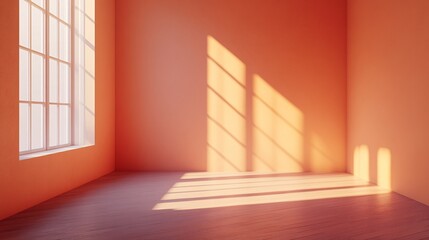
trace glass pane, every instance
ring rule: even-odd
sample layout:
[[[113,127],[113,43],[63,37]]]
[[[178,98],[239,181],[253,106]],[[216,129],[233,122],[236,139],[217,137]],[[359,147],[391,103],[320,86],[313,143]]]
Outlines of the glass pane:
[[[88,42],[89,44],[87,45],[94,46],[95,44],[95,22],[89,18],[90,17],[85,16],[85,23],[84,27],[85,31],[85,38]]]
[[[43,148],[44,144],[44,133],[43,135],[44,129],[44,108],[42,104],[32,104],[31,109],[31,149],[38,149]]]
[[[29,60],[29,55],[28,51],[21,49],[19,51],[19,99],[24,101],[28,101],[29,99],[29,75],[30,71]]]
[[[58,17],[58,0],[49,0],[49,9],[52,14]]]
[[[45,7],[44,1],[45,2],[44,0],[32,0],[32,2],[38,5],[43,8]]]
[[[60,18],[65,21],[65,22],[70,23],[70,0],[61,0],[59,6],[59,10]]]
[[[84,0],[85,13],[88,17],[89,18],[94,21],[95,21],[95,0]]]
[[[32,5],[31,10],[32,8],[31,27],[32,32],[31,35],[32,43],[31,48],[36,51],[38,51],[42,53],[44,53],[44,39],[45,31],[44,33],[45,28],[44,19],[44,12],[38,8]]]
[[[30,139],[29,124],[29,104],[21,103],[19,105],[19,152],[31,150],[30,149],[30,145],[29,141]]]
[[[58,68],[58,61],[51,59],[50,58],[49,65],[49,102],[57,103],[58,101],[58,73],[59,75]]]
[[[60,63],[60,83],[59,87],[60,95],[60,102],[63,103],[70,103],[70,67],[68,64]]]
[[[51,147],[56,146],[58,145],[59,135],[58,122],[59,118],[58,111],[58,106],[56,105],[50,105],[49,112],[49,146]]]
[[[37,54],[32,54],[32,65],[31,84],[32,88],[31,95],[32,100],[41,102],[44,101],[44,58],[41,56]]]
[[[58,42],[59,38],[58,33],[58,20],[53,17],[50,16],[49,21],[49,55],[54,57],[58,58]]]
[[[60,36],[59,42],[60,52],[60,59],[65,61],[69,61],[70,43],[70,28],[66,25],[60,22],[59,26],[60,26],[59,30]]]
[[[60,145],[68,144],[70,143],[69,139],[70,125],[70,107],[68,106],[61,105],[60,108],[60,130],[59,128],[60,134]]]
[[[20,45],[29,48],[29,3],[23,0],[20,0],[19,3],[19,37]]]

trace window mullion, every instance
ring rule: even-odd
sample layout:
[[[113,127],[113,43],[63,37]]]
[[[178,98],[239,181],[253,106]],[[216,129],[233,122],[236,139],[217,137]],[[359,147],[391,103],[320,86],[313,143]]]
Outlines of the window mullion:
[[[59,104],[60,100],[60,82],[61,84],[60,75],[60,50],[60,22],[57,25],[57,50],[58,63],[57,80],[57,101]],[[60,144],[60,107],[61,106],[57,105],[57,112],[56,116],[57,120],[57,146],[61,145]],[[60,11],[61,5],[60,1],[58,1],[58,20],[59,22],[61,20],[60,15]]]
[[[29,51],[29,101],[29,127],[28,125],[29,131],[29,151],[33,150],[32,149],[32,79],[33,73],[32,58],[33,52]],[[32,4],[33,3],[29,2],[29,17],[28,21],[29,35],[29,42],[28,44],[31,51],[32,48],[32,23],[31,25],[32,19],[32,10],[33,12]]]
[[[75,123],[74,125],[75,107],[75,94],[74,90],[75,86],[75,2],[74,0],[70,0],[70,54],[69,52],[70,58],[70,82],[69,91],[70,89],[69,96],[70,105],[69,124],[69,142],[72,146],[73,145],[75,140],[74,139],[75,132],[74,131]]]
[[[49,124],[50,104],[49,106],[50,100],[50,93],[49,89],[50,83],[50,68],[49,63],[50,59],[49,44],[50,46],[49,37],[50,31],[49,4],[49,0],[45,0],[45,55],[45,89],[44,87],[45,93],[45,122],[44,120],[45,126],[45,132],[44,130],[45,138],[45,149],[49,149],[49,135],[50,131]]]

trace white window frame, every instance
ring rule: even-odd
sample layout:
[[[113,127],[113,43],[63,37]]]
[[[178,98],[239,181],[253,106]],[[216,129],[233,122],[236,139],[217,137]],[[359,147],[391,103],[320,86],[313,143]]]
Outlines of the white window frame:
[[[18,0],[28,2],[28,46],[22,46],[20,40],[19,47],[20,51],[26,51],[28,56],[28,96],[28,100],[19,99],[20,106],[25,103],[28,106],[27,139],[28,150],[19,151],[20,159],[26,159],[56,152],[63,150],[73,149],[73,147],[82,147],[95,144],[95,30],[95,4],[94,0],[70,0],[68,19],[69,23],[60,17],[60,7],[58,6],[58,17],[51,13],[49,4],[50,0],[42,0],[44,7],[37,4],[38,0]],[[43,82],[43,101],[32,101],[32,54],[36,54],[42,56],[44,77]],[[32,15],[32,7],[36,7],[44,13],[44,51],[40,52],[33,49],[32,42]],[[32,149],[32,108],[35,104],[42,105],[43,111],[43,131],[42,129],[43,144],[42,148]],[[68,75],[68,100],[63,102],[60,100],[60,68],[61,64],[65,65],[69,67]],[[68,59],[61,59],[60,46],[60,25],[62,24],[69,28],[68,49]],[[57,65],[56,77],[57,85],[57,102],[52,102],[50,98],[50,63],[51,59],[55,61]],[[50,39],[49,35],[51,18],[57,20],[57,56],[53,57],[50,53]],[[67,129],[62,129],[67,131],[67,143],[60,143],[60,135],[62,131],[60,125],[60,107],[65,105],[68,112],[68,122]],[[57,124],[56,145],[50,144],[50,107],[57,107]],[[87,68],[91,70],[92,74],[87,74]],[[93,30],[88,33],[87,28]],[[58,0],[58,2],[63,2],[63,0]]]

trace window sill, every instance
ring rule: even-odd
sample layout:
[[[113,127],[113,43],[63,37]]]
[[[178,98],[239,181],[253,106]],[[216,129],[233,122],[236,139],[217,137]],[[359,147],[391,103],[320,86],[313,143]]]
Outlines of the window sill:
[[[94,146],[94,144],[90,144],[86,145],[72,146],[50,150],[34,153],[33,153],[22,155],[19,156],[19,160],[26,160],[34,158],[41,157],[48,155],[50,155],[62,152],[74,150],[89,147]]]

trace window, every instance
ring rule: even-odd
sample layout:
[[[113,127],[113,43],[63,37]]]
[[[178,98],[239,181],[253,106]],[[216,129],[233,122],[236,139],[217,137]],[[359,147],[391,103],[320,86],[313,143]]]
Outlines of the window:
[[[20,15],[19,58],[19,147],[20,155],[43,152],[65,147],[94,144],[95,103],[94,99],[95,81],[95,15],[94,0],[19,0]]]

